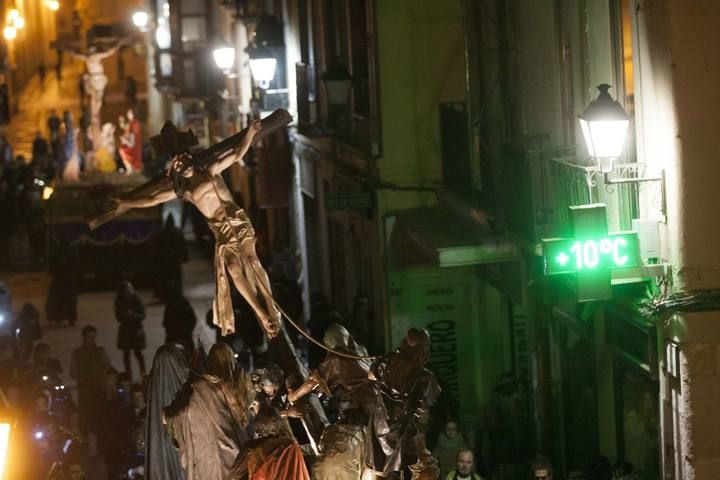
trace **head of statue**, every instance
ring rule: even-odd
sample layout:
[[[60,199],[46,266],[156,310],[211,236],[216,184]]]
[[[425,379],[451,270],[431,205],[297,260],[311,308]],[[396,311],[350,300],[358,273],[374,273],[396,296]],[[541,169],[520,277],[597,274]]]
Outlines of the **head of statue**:
[[[424,329],[414,327],[409,329],[406,335],[403,339],[399,348],[400,353],[415,363],[424,364],[427,360],[429,355],[430,341],[430,334]]]
[[[171,173],[183,177],[188,178],[192,176],[194,172],[192,156],[188,153],[182,153],[175,156],[171,163]]]

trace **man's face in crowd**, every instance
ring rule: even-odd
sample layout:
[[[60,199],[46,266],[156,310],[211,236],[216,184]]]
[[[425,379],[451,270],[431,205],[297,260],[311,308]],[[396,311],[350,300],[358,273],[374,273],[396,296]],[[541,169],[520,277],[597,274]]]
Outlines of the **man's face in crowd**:
[[[69,466],[68,472],[69,476],[69,480],[85,480],[85,477],[86,478],[81,465],[76,464]]]
[[[139,391],[135,391],[132,395],[132,402],[134,407],[137,408],[144,408],[145,406],[145,400],[143,392]]]
[[[456,436],[458,432],[458,428],[456,423],[454,422],[447,422],[445,430],[445,435],[450,439],[455,437]]]
[[[552,480],[552,475],[548,469],[543,468],[539,468],[534,470],[533,474],[534,480]]]
[[[464,477],[469,476],[472,472],[474,462],[474,458],[472,452],[462,452],[458,455],[457,462],[457,471],[459,475]]]
[[[86,332],[83,336],[83,342],[85,346],[94,346],[96,341],[96,332],[90,331],[91,332]]]

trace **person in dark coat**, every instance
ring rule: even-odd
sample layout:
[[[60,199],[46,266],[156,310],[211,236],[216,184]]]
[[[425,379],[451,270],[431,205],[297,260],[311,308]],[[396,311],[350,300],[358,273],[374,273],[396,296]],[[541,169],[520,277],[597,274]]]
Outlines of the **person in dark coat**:
[[[188,252],[184,237],[181,231],[176,227],[174,219],[171,214],[167,219],[164,228],[160,234],[158,239],[156,260],[157,262],[157,283],[155,289],[157,297],[166,302],[169,294],[168,289],[170,285],[177,285],[182,289],[182,264],[188,261]]]
[[[189,363],[192,352],[182,344],[172,343],[161,346],[156,352],[148,380],[147,388],[148,394],[146,414],[145,480],[185,480],[178,451],[173,444],[170,434],[165,426],[163,409],[171,404],[182,391],[190,374]]]
[[[142,351],[146,347],[145,334],[142,323],[145,317],[145,310],[141,299],[130,282],[122,282],[115,300],[115,316],[119,323],[117,347],[123,351],[123,356],[125,371],[131,375],[131,362],[130,353],[133,352],[138,362],[140,370],[141,376],[146,375],[145,363]]]
[[[68,320],[71,326],[75,324],[77,319],[77,308],[80,274],[78,269],[79,257],[77,248],[63,240],[57,247],[52,255],[50,255],[49,268],[52,277],[46,302],[46,313],[48,321],[55,323],[60,323],[64,320]]]
[[[169,296],[166,305],[163,317],[163,326],[166,332],[165,344],[175,341],[180,341],[193,346],[193,340],[192,335],[197,319],[191,304],[183,294],[181,289],[177,284],[169,286]]]

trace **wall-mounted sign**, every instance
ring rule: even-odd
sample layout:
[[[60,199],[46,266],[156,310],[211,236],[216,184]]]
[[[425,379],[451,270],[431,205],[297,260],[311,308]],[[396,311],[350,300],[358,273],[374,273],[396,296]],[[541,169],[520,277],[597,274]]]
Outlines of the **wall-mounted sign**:
[[[576,274],[578,285],[578,301],[585,301],[611,298],[610,270],[614,268],[636,267],[641,265],[638,235],[633,232],[608,233],[607,226],[606,208],[604,204],[595,204],[569,208],[573,226],[573,238],[542,239],[545,275]]]
[[[616,233],[597,238],[571,239],[555,239],[543,240],[543,247],[545,259],[545,270],[547,275],[553,275],[583,272],[587,273],[620,267],[632,267],[640,265],[639,250],[637,234],[633,233]]]
[[[367,209],[373,208],[374,196],[372,191],[363,191],[361,192],[334,192],[326,194],[326,208],[330,210]]]

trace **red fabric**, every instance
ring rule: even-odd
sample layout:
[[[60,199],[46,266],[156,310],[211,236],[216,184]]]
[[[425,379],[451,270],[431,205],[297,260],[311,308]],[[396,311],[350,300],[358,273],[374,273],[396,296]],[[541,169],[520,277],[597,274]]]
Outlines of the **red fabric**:
[[[284,448],[277,448],[267,456],[261,466],[257,469],[252,477],[252,480],[310,480],[309,474],[306,468],[301,450],[297,442],[292,442]]]
[[[132,147],[123,144],[120,148],[122,154],[125,160],[136,170],[142,170],[142,152],[141,125],[137,119],[133,119],[128,126],[128,131],[134,136],[134,142]]]

